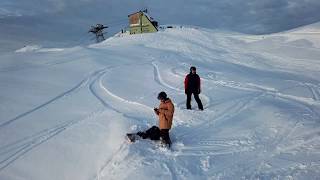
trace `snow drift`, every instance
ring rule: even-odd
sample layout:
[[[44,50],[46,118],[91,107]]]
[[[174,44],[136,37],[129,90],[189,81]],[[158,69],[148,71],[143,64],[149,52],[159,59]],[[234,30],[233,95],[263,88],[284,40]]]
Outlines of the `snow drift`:
[[[320,179],[320,130],[319,126],[320,112],[320,89],[319,74],[320,41],[315,34],[287,32],[268,35],[254,36],[216,31],[194,27],[181,27],[161,31],[157,33],[109,38],[104,42],[86,47],[47,49],[37,46],[28,47],[2,56],[0,72],[0,179],[8,180],[29,179],[37,180],[76,179],[249,179]],[[174,145],[171,150],[159,148],[156,143],[147,140],[129,144],[124,139],[124,133],[143,130],[157,123],[156,117],[151,109],[159,104],[156,96],[159,91],[166,91],[175,104],[176,109],[171,137]],[[185,100],[183,81],[191,65],[196,66],[202,81],[202,92],[200,96],[205,108],[204,112],[198,111],[194,103],[192,111],[185,109]],[[311,29],[318,29],[318,25],[313,25]]]

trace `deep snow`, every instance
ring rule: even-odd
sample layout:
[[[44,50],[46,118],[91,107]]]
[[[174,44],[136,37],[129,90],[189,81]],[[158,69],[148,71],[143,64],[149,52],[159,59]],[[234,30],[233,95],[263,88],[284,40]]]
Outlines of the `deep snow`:
[[[167,29],[158,33],[127,36],[114,36],[99,44],[69,48],[44,48],[38,45],[31,46],[1,55],[0,67],[0,180],[30,179],[34,180],[105,179],[320,179],[320,101],[319,60],[320,54],[319,23],[309,26],[286,32],[267,35],[255,36],[190,27]],[[163,149],[156,143],[147,140],[129,144],[125,141],[124,133],[147,129],[158,122],[152,110],[159,103],[156,97],[159,91],[166,91],[174,103],[176,108],[171,136],[174,145],[171,150]],[[192,111],[186,110],[183,81],[191,65],[195,65],[202,80],[202,93],[200,97],[205,107],[205,111],[198,111],[194,102]]]

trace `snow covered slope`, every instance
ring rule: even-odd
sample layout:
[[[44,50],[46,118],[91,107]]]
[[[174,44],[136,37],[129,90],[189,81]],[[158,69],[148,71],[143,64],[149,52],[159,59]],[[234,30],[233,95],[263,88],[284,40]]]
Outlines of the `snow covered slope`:
[[[110,38],[102,43],[85,47],[77,47],[66,49],[57,48],[51,49],[33,45],[1,56],[0,69],[0,180],[30,179],[34,180],[131,179],[320,179],[320,173],[320,74],[320,40],[314,35],[306,35],[289,32],[260,36],[252,36],[191,27],[169,29],[153,34],[136,35]],[[155,143],[147,140],[129,144],[124,139],[124,133],[142,130],[158,123],[152,109],[159,103],[155,96],[161,91],[165,91],[173,101],[176,108],[171,136],[173,143],[172,151],[160,148]],[[202,80],[202,92],[200,97],[205,107],[205,111],[198,111],[194,102],[192,111],[185,109],[185,99],[183,81],[191,65],[195,65]]]

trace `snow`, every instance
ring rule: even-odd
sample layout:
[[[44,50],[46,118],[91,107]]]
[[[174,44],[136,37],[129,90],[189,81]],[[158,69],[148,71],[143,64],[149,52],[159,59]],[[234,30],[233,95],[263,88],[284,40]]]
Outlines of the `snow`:
[[[41,46],[37,45],[30,45],[26,46],[22,48],[15,51],[15,52],[19,53],[30,52],[51,52],[62,51],[65,49],[61,48],[42,48]]]
[[[293,33],[298,30],[267,35],[249,35],[192,27],[176,26],[153,34],[114,36],[101,43],[88,46],[79,46],[72,48],[47,48],[36,45],[27,46],[14,52],[8,52],[1,55],[0,72],[0,179],[8,180],[31,179],[35,180],[92,179],[102,180],[117,179],[320,179],[320,87],[319,74],[320,40],[316,34]],[[160,104],[156,98],[159,91],[165,91],[173,101],[176,108],[171,136],[173,143],[171,150],[161,147],[158,143],[147,140],[140,140],[133,144],[127,143],[124,137],[125,133],[144,130],[157,123],[157,118],[152,109]],[[192,104],[193,110],[186,110],[183,81],[191,65],[196,66],[202,81],[202,91],[200,97],[204,105],[205,111],[199,111],[193,99]],[[304,28],[319,31],[318,23]]]

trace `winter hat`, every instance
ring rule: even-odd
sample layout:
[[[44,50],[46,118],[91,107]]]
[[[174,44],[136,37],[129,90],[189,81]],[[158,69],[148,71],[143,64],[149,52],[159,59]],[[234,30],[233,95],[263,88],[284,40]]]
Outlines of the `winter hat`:
[[[191,66],[190,68],[190,72],[192,72],[192,70],[196,71],[196,67],[195,66]]]
[[[159,93],[157,98],[159,99],[157,100],[163,100],[167,99],[167,94],[166,93],[162,91],[162,92]]]

